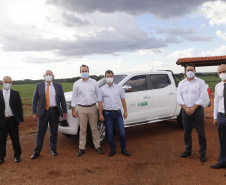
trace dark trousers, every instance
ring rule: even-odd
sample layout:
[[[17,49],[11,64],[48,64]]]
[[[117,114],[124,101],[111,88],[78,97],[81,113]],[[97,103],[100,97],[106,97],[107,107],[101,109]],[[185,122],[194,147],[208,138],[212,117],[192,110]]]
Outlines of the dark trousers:
[[[185,151],[191,152],[192,150],[192,138],[191,134],[192,132],[193,126],[195,127],[198,134],[200,150],[199,153],[201,154],[205,154],[206,152],[206,139],[204,127],[204,109],[201,105],[200,107],[198,107],[192,115],[187,115],[187,114],[183,109],[182,112],[183,121],[184,131],[184,140],[186,147]]]
[[[22,152],[19,140],[19,129],[18,124],[14,117],[9,118],[11,119],[6,119],[4,128],[0,128],[0,159],[4,159],[6,155],[6,143],[8,134],[9,132],[10,138],[11,138],[14,151],[14,157],[20,157]]]
[[[226,165],[226,117],[225,117],[222,115],[218,113],[217,121],[218,123],[218,131],[220,143],[220,153],[218,161],[219,164]]]
[[[56,150],[57,140],[58,128],[59,118],[59,114],[57,108],[53,108],[46,111],[46,110],[41,118],[39,118],[37,135],[36,139],[36,143],[34,151],[34,153],[40,153],[42,149],[44,138],[45,135],[47,130],[48,124],[49,122],[50,130],[50,147],[51,151],[55,151]]]
[[[124,124],[122,114],[120,109],[119,111],[118,111],[114,113],[109,112],[105,111],[104,112],[105,123],[106,125],[108,136],[108,140],[110,148],[112,151],[116,151],[116,145],[114,139],[114,132],[115,124],[119,133],[120,139],[120,144],[121,150],[126,150],[126,137],[124,128]]]

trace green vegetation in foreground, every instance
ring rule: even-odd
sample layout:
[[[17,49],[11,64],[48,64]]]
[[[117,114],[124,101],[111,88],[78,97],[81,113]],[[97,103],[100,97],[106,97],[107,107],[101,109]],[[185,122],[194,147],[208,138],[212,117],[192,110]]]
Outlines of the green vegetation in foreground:
[[[37,84],[13,84],[11,89],[18,91],[19,91],[22,101],[23,104],[32,104],[32,99],[33,95],[36,85]],[[73,85],[73,83],[61,83],[61,84],[63,88],[64,92],[72,91]],[[2,89],[2,86],[1,87]]]
[[[222,80],[217,76],[197,76],[202,79],[207,83],[205,84],[208,84],[209,85],[211,92],[214,92],[216,84],[220,82]]]

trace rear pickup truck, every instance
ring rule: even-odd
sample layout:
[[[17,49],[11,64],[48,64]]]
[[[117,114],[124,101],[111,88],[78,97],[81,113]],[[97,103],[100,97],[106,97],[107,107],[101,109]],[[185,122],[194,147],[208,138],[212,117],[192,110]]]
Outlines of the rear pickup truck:
[[[177,102],[177,87],[180,79],[174,75],[172,71],[152,71],[148,72],[129,72],[125,73],[115,74],[114,79],[114,83],[120,85],[124,90],[126,95],[126,99],[128,115],[127,119],[124,120],[124,126],[128,127],[152,123],[167,120],[173,119],[177,119],[178,125],[183,127],[181,112],[181,108]],[[72,92],[66,92],[65,96],[67,103],[68,116],[66,120],[60,117],[59,132],[60,132],[66,135],[77,135],[79,131],[79,123],[77,118],[72,117],[71,102],[72,96]],[[97,122],[101,144],[103,144],[106,138],[106,130],[104,122],[99,121]],[[100,87],[106,84],[105,78],[103,78],[98,81],[99,87]],[[210,99],[208,93],[206,93],[207,97],[204,107],[207,107],[210,103]],[[207,91],[209,90],[207,84]]]

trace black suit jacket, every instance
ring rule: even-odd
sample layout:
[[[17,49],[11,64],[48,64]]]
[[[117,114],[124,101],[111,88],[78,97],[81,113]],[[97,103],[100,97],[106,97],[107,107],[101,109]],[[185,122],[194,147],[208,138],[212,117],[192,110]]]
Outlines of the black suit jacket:
[[[33,114],[37,114],[37,104],[38,106],[38,117],[41,118],[45,111],[46,101],[45,86],[45,82],[41,82],[36,85],[36,88],[33,95],[32,108],[32,112]],[[61,116],[63,116],[63,113],[67,113],[66,102],[62,86],[61,85],[61,84],[53,82],[53,84],[56,94],[56,98],[55,96],[58,111]],[[39,106],[38,104],[39,102]]]
[[[22,103],[21,100],[20,95],[18,91],[10,90],[10,95],[9,104],[13,114],[18,124],[21,122],[24,122],[23,113]],[[3,90],[0,90],[0,128],[4,127],[5,125],[5,103],[3,94]]]

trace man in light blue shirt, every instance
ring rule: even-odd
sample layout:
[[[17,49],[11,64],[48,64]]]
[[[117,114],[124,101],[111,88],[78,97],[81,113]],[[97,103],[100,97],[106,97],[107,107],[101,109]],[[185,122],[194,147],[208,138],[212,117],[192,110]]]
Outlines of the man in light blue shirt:
[[[115,124],[119,133],[120,139],[120,141],[121,153],[125,155],[126,156],[130,156],[130,154],[126,149],[126,137],[124,127],[123,116],[125,120],[127,117],[127,110],[125,98],[125,94],[122,88],[118,85],[113,82],[114,78],[114,74],[112,70],[107,70],[105,73],[106,85],[102,87],[101,88],[101,95],[99,101],[99,117],[100,121],[105,121],[106,127],[107,127],[108,139],[109,145],[111,150],[109,154],[107,154],[111,157],[115,155],[116,151],[116,145],[114,139],[114,130]],[[124,112],[122,117],[121,109],[121,106],[123,106]]]

